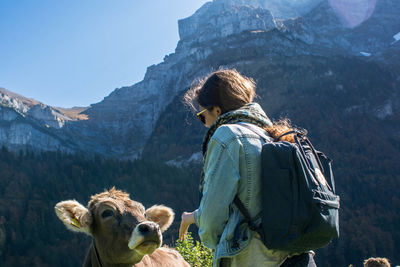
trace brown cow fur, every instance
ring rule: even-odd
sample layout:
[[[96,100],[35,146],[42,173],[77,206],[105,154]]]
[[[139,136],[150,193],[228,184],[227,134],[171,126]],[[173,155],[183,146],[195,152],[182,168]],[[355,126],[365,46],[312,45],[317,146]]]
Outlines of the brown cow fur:
[[[178,251],[165,247],[161,247],[151,254],[149,255],[145,255],[142,260],[138,263],[131,267],[146,267],[150,266],[159,267],[167,267],[184,266],[191,267],[187,262],[186,263]],[[87,254],[84,262],[82,267],[106,267],[100,263],[98,258],[96,255],[95,249],[92,244]],[[122,266],[121,264],[117,266]]]
[[[165,231],[172,224],[174,217],[174,213],[170,208],[160,205],[156,205],[146,210],[141,203],[131,200],[127,193],[112,188],[108,191],[92,196],[88,204],[87,208],[74,200],[70,200],[59,202],[55,207],[56,214],[69,230],[84,233],[93,236],[93,242],[84,261],[84,267],[143,267],[152,266],[169,267],[190,266],[176,250],[164,247],[160,247],[162,243],[162,236],[161,232]]]

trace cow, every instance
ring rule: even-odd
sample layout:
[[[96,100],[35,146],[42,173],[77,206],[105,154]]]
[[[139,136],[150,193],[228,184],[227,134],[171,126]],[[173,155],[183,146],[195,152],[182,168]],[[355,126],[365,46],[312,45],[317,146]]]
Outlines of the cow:
[[[65,225],[70,230],[87,234],[93,237],[93,241],[88,251],[83,264],[84,267],[109,267],[113,266],[124,267],[145,267],[149,266],[178,267],[188,267],[190,266],[176,250],[165,247],[161,247],[162,241],[162,232],[168,229],[174,219],[174,212],[168,207],[161,205],[155,205],[146,210],[141,203],[131,200],[128,194],[113,187],[109,190],[103,192],[92,196],[87,206],[87,208],[75,200],[70,200],[62,201],[56,204],[55,209],[56,215]]]

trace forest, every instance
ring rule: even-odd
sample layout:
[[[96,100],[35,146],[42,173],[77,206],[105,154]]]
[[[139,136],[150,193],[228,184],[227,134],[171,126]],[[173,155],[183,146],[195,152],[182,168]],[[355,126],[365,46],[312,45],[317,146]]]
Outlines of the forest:
[[[144,160],[124,161],[80,154],[66,154],[59,152],[47,152],[35,153],[27,151],[12,152],[3,147],[0,152],[0,266],[80,266],[90,242],[90,237],[68,231],[55,215],[53,206],[60,200],[75,199],[85,205],[91,195],[113,187],[129,192],[132,199],[139,201],[147,207],[154,204],[164,204],[173,208],[177,214],[174,224],[164,235],[164,243],[174,246],[178,235],[179,219],[182,211],[195,209],[197,202],[198,179],[201,167],[196,165],[186,168],[178,168],[159,163]],[[350,174],[351,180],[343,182],[340,163],[337,167],[337,190],[343,199],[340,214],[341,236],[325,248],[317,250],[316,262],[322,266],[341,266],[352,264],[360,266],[362,260],[370,256],[388,257],[393,262],[399,262],[400,251],[398,246],[400,239],[400,199],[396,191],[400,184],[391,170],[378,173],[371,172],[369,167],[364,164],[362,156],[356,152],[348,159],[354,167]],[[197,229],[192,225],[191,231],[195,233]]]
[[[129,193],[131,198],[142,203],[146,208],[154,204],[162,204],[172,207],[179,218],[181,213],[184,209],[194,209],[197,201],[197,173],[196,168],[182,169],[139,160],[135,161],[121,161],[102,158],[98,156],[88,157],[82,154],[64,154],[60,152],[45,152],[39,153],[25,152],[15,153],[3,148],[0,152],[0,266],[80,266],[90,242],[90,238],[82,234],[72,233],[59,221],[54,212],[54,207],[57,202],[69,199],[75,199],[86,206],[91,195],[101,192],[113,186]],[[176,218],[174,225],[164,234],[164,242],[172,245],[178,237],[178,226]]]

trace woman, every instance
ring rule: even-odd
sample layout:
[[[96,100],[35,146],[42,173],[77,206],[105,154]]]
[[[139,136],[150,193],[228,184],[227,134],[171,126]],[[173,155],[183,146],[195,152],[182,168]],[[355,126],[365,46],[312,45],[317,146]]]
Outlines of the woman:
[[[253,80],[242,75],[235,70],[219,70],[211,74],[188,91],[185,95],[185,102],[193,108],[197,105],[201,108],[197,115],[204,125],[209,128],[202,145],[204,164],[202,178],[200,183],[201,199],[198,209],[193,212],[183,212],[179,236],[183,240],[190,225],[194,223],[199,227],[199,235],[204,244],[214,250],[214,266],[293,266],[293,262],[305,261],[301,266],[315,266],[313,259],[307,253],[291,258],[287,252],[268,249],[262,242],[259,235],[241,222],[245,219],[236,206],[232,204],[234,198],[236,194],[249,212],[252,218],[257,218],[261,211],[261,185],[261,149],[264,142],[262,138],[240,123],[249,123],[258,126],[266,130],[271,137],[276,137],[291,129],[287,121],[283,121],[273,124],[258,104],[252,102],[255,96],[255,84]],[[282,138],[292,142],[293,136],[288,135]]]

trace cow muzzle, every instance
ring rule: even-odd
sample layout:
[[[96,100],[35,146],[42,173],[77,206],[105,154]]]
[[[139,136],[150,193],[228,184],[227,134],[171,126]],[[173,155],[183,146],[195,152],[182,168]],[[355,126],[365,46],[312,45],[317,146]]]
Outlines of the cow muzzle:
[[[142,254],[150,254],[159,247],[160,247],[162,242],[162,238],[161,231],[159,225],[153,222],[148,221],[138,224],[132,232],[131,236],[128,243],[128,247],[132,250],[136,250]]]

